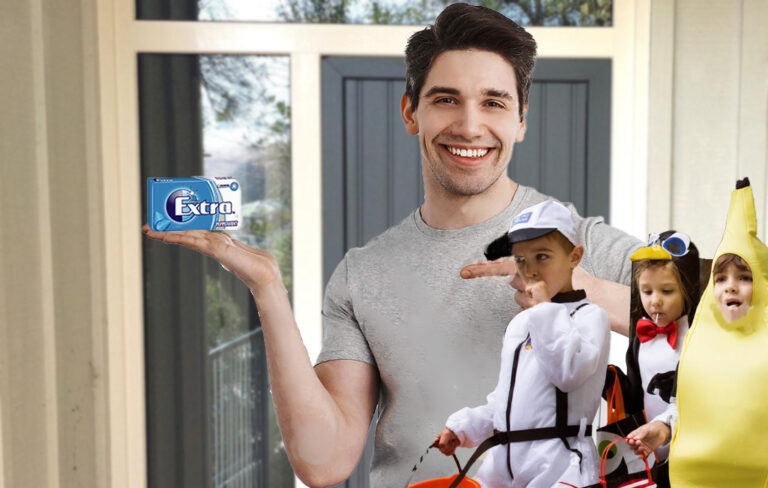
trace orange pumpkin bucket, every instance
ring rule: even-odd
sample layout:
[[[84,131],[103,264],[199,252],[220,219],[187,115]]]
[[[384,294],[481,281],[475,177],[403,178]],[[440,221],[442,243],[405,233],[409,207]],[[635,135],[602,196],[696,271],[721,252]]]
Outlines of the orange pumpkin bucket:
[[[458,474],[449,477],[437,478],[423,481],[409,486],[409,488],[449,488],[458,475]],[[476,481],[470,478],[465,477],[457,486],[457,488],[481,488],[480,484]]]
[[[456,478],[460,476],[468,470],[469,466],[462,468],[455,454],[454,453],[453,458],[459,471],[460,472],[452,476],[441,478],[437,478],[426,480],[413,484],[409,484],[420,464],[422,463],[425,456],[432,448],[438,445],[436,440],[419,459],[419,461],[413,466],[410,477],[406,483],[406,488],[481,488],[481,485],[476,481],[470,478],[463,476],[459,483],[455,484]]]

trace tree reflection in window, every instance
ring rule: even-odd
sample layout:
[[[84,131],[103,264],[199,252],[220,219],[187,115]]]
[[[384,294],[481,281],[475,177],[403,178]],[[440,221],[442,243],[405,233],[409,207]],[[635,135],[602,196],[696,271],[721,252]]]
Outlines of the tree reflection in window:
[[[456,2],[452,0],[261,0],[257,2],[250,0],[187,0],[186,6],[183,0],[176,2],[174,9],[163,9],[161,3],[151,0],[137,0],[139,19],[156,20],[258,21],[269,22],[360,24],[388,24],[419,25],[432,23],[437,14],[446,6]],[[499,11],[524,26],[612,26],[613,0],[471,0],[467,3],[484,6]]]
[[[353,23],[376,24],[400,24],[415,25],[431,23],[445,6],[457,2],[445,0],[415,0],[383,1],[339,0],[292,0],[281,2],[276,9],[277,19],[288,22],[305,23]],[[612,22],[612,0],[474,0],[466,3],[484,6],[500,12],[522,25],[537,26],[610,26]]]
[[[205,176],[234,176],[241,184],[243,225],[240,230],[228,232],[236,239],[269,251],[277,260],[290,298],[292,289],[291,176],[290,107],[289,103],[290,81],[288,56],[199,56],[201,109],[203,131],[204,169]],[[235,276],[215,266],[206,272],[206,328],[209,353],[211,436],[209,457],[212,486],[293,486],[294,476],[285,452],[268,389],[264,347],[260,329],[256,329],[251,296]]]
[[[250,56],[200,56],[200,62],[204,139],[204,162],[206,176],[233,176],[241,182],[244,226],[239,230],[231,233],[235,238],[268,251],[277,259],[288,294],[292,296],[291,229],[291,148],[290,143],[289,62],[287,57]]]

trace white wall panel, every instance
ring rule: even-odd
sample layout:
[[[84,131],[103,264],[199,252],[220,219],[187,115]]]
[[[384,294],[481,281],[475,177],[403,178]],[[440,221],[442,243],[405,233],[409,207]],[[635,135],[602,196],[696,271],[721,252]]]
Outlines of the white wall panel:
[[[695,0],[678,1],[675,18],[674,107],[674,130],[672,189],[672,226],[690,234],[699,247],[702,255],[711,257],[716,249],[726,217],[730,193],[737,177],[739,102],[740,1],[703,2]]]

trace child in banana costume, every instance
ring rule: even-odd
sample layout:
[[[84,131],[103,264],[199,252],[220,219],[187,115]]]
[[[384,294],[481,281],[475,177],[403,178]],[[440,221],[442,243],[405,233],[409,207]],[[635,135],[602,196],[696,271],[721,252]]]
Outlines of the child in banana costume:
[[[713,261],[715,269],[721,257],[739,256],[751,271],[751,296],[741,302],[723,295],[724,279],[716,274],[710,275],[709,283],[702,296],[691,328],[687,334],[679,365],[677,391],[679,418],[672,441],[669,463],[671,487],[680,488],[768,488],[768,248],[758,239],[753,194],[747,178],[738,182],[732,196],[724,234]]]

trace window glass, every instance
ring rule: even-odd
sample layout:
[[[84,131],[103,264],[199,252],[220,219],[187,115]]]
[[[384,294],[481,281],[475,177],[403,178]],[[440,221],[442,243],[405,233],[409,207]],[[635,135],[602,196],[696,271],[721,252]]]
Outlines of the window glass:
[[[147,404],[148,478],[150,487],[207,487],[258,486],[293,487],[294,479],[277,426],[268,383],[264,345],[257,310],[246,286],[212,259],[186,249],[145,239],[143,243]],[[229,232],[234,238],[270,251],[277,259],[290,297],[291,288],[290,95],[289,58],[284,56],[213,56],[140,54],[139,65],[142,202],[146,216],[146,177],[232,176],[241,186],[243,227]]]
[[[165,2],[158,2],[150,0],[137,0],[138,19],[147,20],[255,21],[260,22],[421,25],[430,23],[445,6],[457,2],[448,0],[264,0],[256,2],[249,0],[171,0]],[[502,13],[524,26],[612,26],[613,0],[472,0],[467,3],[486,6]]]

